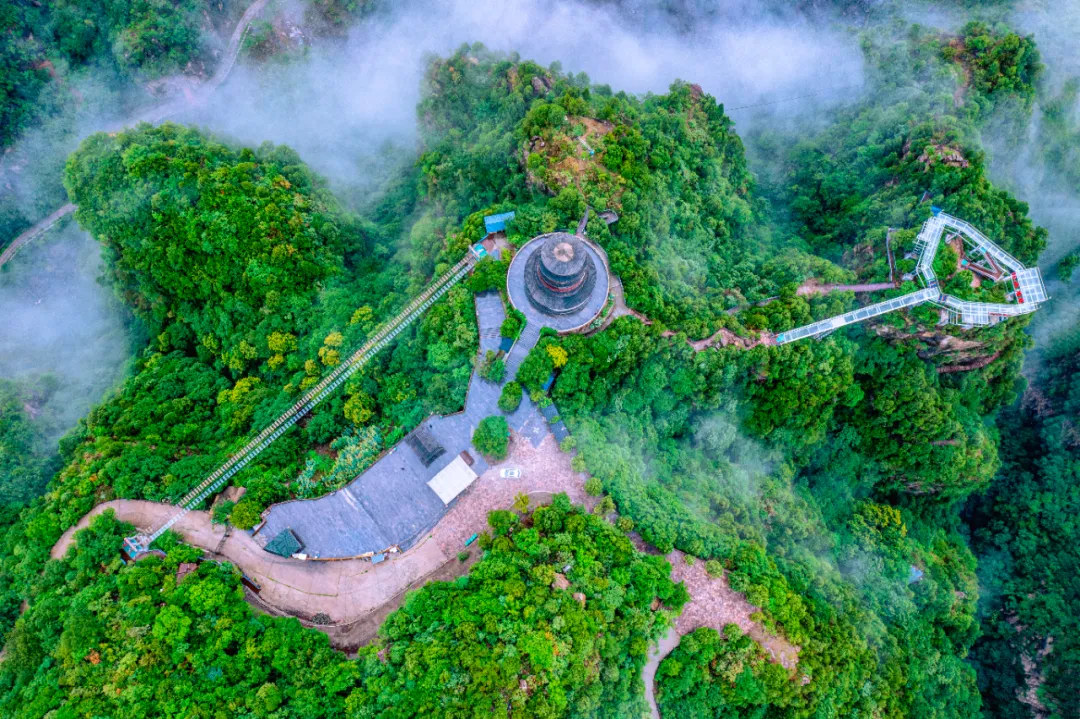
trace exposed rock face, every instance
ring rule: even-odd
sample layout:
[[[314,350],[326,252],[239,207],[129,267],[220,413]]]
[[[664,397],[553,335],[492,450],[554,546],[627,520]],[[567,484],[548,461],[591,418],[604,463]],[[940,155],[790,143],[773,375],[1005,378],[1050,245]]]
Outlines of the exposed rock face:
[[[923,360],[937,359],[939,366],[937,371],[942,374],[979,369],[988,365],[999,358],[1001,353],[984,341],[970,340],[940,332],[928,331],[919,332],[913,335],[908,332],[885,325],[875,325],[872,330],[879,336],[889,339],[902,339],[916,337],[927,346],[918,352],[918,356]]]
[[[176,575],[176,582],[177,584],[181,583],[188,574],[196,570],[198,567],[197,563],[184,562],[179,565]]]
[[[990,364],[1000,356],[1001,352],[995,352],[989,355],[979,357],[968,362],[941,366],[937,367],[938,374],[945,374],[969,371],[980,369]]]

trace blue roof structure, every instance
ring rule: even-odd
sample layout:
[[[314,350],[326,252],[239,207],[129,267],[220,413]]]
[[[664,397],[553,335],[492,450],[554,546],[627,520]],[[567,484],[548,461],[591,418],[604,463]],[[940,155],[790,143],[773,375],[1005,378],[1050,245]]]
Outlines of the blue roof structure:
[[[486,230],[488,234],[495,232],[504,231],[506,227],[506,222],[514,218],[515,212],[509,212],[486,216],[484,220]]]
[[[542,390],[545,392],[549,391],[555,379],[555,373],[552,371],[548,378],[542,386]]]
[[[268,552],[276,554],[283,557],[290,557],[302,550],[303,544],[291,529],[284,529],[275,536],[264,548]]]

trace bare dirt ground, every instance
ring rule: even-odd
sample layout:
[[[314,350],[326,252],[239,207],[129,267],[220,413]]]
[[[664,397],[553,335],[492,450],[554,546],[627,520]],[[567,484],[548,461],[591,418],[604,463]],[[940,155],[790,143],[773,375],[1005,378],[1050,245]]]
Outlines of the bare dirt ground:
[[[797,665],[799,648],[782,637],[770,633],[759,623],[752,620],[752,615],[761,610],[747,601],[743,594],[730,588],[727,577],[713,578],[706,573],[704,561],[698,560],[691,566],[686,564],[685,555],[676,549],[666,557],[672,565],[672,580],[684,582],[692,598],[676,621],[676,628],[681,636],[698,628],[708,627],[721,631],[726,624],[734,623],[761,645],[774,661],[793,671]]]
[[[681,636],[705,626],[720,631],[728,624],[736,624],[762,646],[773,661],[779,663],[791,672],[797,667],[799,648],[781,637],[768,632],[762,625],[751,618],[760,609],[747,601],[745,596],[730,588],[726,575],[721,578],[710,577],[705,571],[703,561],[695,561],[693,565],[687,565],[685,553],[676,550],[665,556],[672,566],[671,578],[675,581],[684,582],[691,598],[675,621],[675,626],[649,651],[649,658],[642,671],[642,679],[645,685],[645,697],[649,705],[652,719],[661,719],[655,698],[655,675],[660,663],[679,645]],[[634,533],[632,539],[640,551],[657,553]]]
[[[552,495],[565,491],[574,503],[583,504],[591,508],[597,501],[584,493],[586,474],[574,472],[570,466],[570,455],[560,452],[553,436],[548,434],[540,445],[534,448],[526,438],[513,434],[508,459],[493,466],[474,481],[468,492],[440,521],[432,533],[437,544],[449,557],[464,549],[464,542],[473,534],[487,528],[487,514],[491,509],[511,507],[518,492],[528,494],[535,504],[548,501]],[[523,475],[517,479],[504,479],[499,476],[502,468],[519,468]]]
[[[859,293],[865,293],[893,289],[897,286],[891,282],[852,284],[820,284],[813,280],[801,284],[797,290],[797,295],[804,296],[818,294],[826,294],[832,292],[849,291]]]
[[[730,330],[722,327],[710,337],[695,341],[687,340],[688,344],[697,352],[716,346],[726,347],[731,346],[747,349],[761,345],[768,345],[773,343],[773,337],[768,332],[758,332],[755,337],[748,338],[740,337]],[[674,332],[666,331],[661,334],[666,337],[675,336]]]

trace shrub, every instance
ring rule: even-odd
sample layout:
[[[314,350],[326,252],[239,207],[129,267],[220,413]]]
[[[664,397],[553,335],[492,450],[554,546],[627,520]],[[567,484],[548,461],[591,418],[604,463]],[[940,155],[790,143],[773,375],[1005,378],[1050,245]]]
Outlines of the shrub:
[[[229,517],[236,503],[232,501],[224,501],[214,505],[211,514],[211,520],[213,524],[225,524],[229,521]]]
[[[505,362],[497,356],[496,351],[488,350],[480,363],[479,374],[484,378],[490,381],[497,383],[501,382],[505,374]]]
[[[523,312],[516,309],[511,309],[500,327],[500,335],[505,338],[516,340],[520,335],[526,324],[526,318]]]
[[[509,266],[509,262],[504,260],[495,260],[490,257],[485,257],[476,264],[470,277],[466,282],[466,286],[473,292],[477,293],[504,287]]]
[[[721,562],[715,559],[711,559],[705,562],[705,571],[710,577],[717,578],[722,578],[724,571],[723,566]]]
[[[516,379],[531,392],[539,392],[541,388],[548,379],[554,369],[554,364],[551,355],[538,345],[532,349],[518,369]]]
[[[511,381],[504,386],[501,392],[498,402],[498,407],[505,412],[513,412],[519,407],[522,400],[522,387],[517,381]]]
[[[460,562],[464,562],[468,560],[471,555],[470,551],[464,550],[457,553],[457,557]]]
[[[634,526],[633,520],[629,517],[620,517],[617,521],[616,525],[619,530],[623,532],[629,532],[633,530]]]
[[[260,521],[262,509],[258,503],[252,500],[246,498],[239,501],[233,508],[229,516],[229,520],[236,528],[245,530],[253,527]]]
[[[560,346],[555,344],[549,344],[545,349],[552,361],[552,363],[555,368],[559,368],[565,366],[568,361],[569,356],[567,350]]]
[[[572,451],[576,448],[576,439],[572,436],[568,436],[563,439],[559,446],[561,451],[565,453],[568,453]]]
[[[509,440],[509,427],[505,418],[501,416],[489,416],[480,422],[473,435],[472,442],[475,448],[485,456],[498,460],[504,459],[507,455]]]
[[[589,477],[585,482],[584,486],[586,493],[592,496],[600,496],[603,490],[602,483],[600,479],[596,477]]]

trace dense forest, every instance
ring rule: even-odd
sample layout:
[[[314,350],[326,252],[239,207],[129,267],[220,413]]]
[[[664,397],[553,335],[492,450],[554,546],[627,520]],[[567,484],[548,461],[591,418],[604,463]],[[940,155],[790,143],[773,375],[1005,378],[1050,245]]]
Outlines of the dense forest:
[[[1066,717],[1080,715],[1080,593],[1076,585],[1080,560],[1075,521],[1080,503],[1080,427],[1076,421],[1080,412],[1080,323],[1075,322],[1045,350],[1024,401],[1002,413],[1000,422],[1003,465],[999,481],[973,503],[974,546],[980,557],[980,581],[987,590],[984,631],[972,654],[980,669],[980,688],[987,697],[988,717],[1006,717],[1031,713]]]
[[[33,593],[42,597],[21,617],[7,644],[8,654],[0,669],[1,705],[5,716],[27,718],[51,714],[109,716],[379,717],[493,715],[607,717],[640,715],[643,705],[633,686],[649,646],[686,600],[686,589],[670,580],[665,559],[636,552],[628,538],[603,519],[583,512],[561,494],[551,504],[521,516],[510,511],[492,512],[483,559],[457,582],[434,582],[417,591],[386,621],[379,640],[362,648],[355,660],[331,649],[325,635],[303,628],[295,620],[259,616],[245,603],[239,575],[228,565],[204,562],[189,574],[202,552],[174,543],[167,554],[124,567],[115,549],[118,540],[133,529],[105,513],[79,534],[77,545],[33,580]]]
[[[689,598],[662,558],[635,552],[627,527],[660,552],[677,549],[718,567],[757,609],[755,622],[799,648],[798,667],[788,672],[737,627],[688,633],[656,673],[659,710],[678,717],[951,717],[1076,716],[1080,599],[1076,586],[1077,328],[1058,337],[1024,378],[1027,318],[973,330],[941,325],[937,309],[921,307],[825,338],[779,347],[753,344],[759,331],[779,332],[857,306],[855,294],[800,295],[800,284],[888,280],[887,237],[906,272],[917,228],[935,205],[966,219],[1026,263],[1035,263],[1048,242],[1021,199],[991,182],[984,134],[991,126],[1016,138],[1044,98],[1057,157],[1077,152],[1068,84],[1047,102],[1036,42],[1000,24],[972,23],[945,34],[892,19],[901,25],[863,28],[861,39],[870,91],[820,124],[739,132],[721,103],[687,78],[660,94],[634,95],[476,43],[430,61],[423,80],[417,157],[358,215],[288,146],[245,147],[204,130],[168,123],[89,135],[67,159],[62,181],[80,224],[102,245],[106,282],[148,332],[127,379],[53,448],[32,411],[51,386],[0,383],[0,521],[0,626],[6,637],[0,704],[9,716],[432,716],[638,717],[645,709],[640,676],[648,651]],[[603,247],[635,313],[591,335],[543,336],[499,401],[508,412],[527,396],[555,406],[573,434],[574,468],[588,471],[625,521],[616,525],[559,497],[532,512],[493,511],[469,574],[413,592],[353,660],[295,621],[260,615],[247,605],[236,569],[210,562],[182,571],[201,554],[167,534],[161,556],[124,566],[115,549],[130,529],[106,513],[85,530],[63,560],[48,560],[52,544],[92,506],[112,498],[175,500],[333,368],[484,234],[483,216],[513,209],[508,242],[575,225],[589,207],[588,236]],[[270,503],[337,490],[430,414],[461,409],[479,340],[472,293],[501,286],[508,265],[488,261],[233,481],[248,490],[227,520],[248,529]],[[206,76],[242,6],[186,0],[166,3],[16,5],[1,11],[3,86],[0,145],[66,105],[53,86],[97,66],[125,82],[145,82],[180,71]],[[312,2],[307,9],[321,33],[343,33],[366,3]],[[475,445],[494,458],[506,453],[506,420],[496,415],[481,425]],[[698,351],[689,343],[721,331],[741,342]],[[852,1],[842,12],[862,16],[867,4]],[[610,208],[620,219],[610,226],[596,215]],[[502,334],[521,333],[513,315]]]

